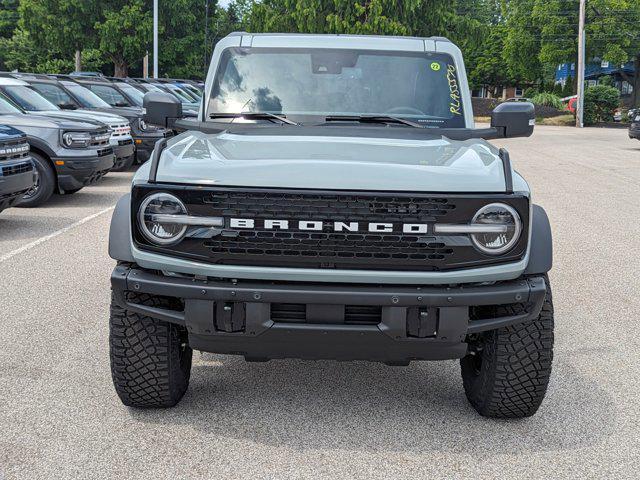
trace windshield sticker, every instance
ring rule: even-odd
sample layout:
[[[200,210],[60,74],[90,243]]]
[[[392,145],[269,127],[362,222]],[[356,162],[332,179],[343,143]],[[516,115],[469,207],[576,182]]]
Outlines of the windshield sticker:
[[[451,113],[455,115],[462,115],[462,107],[459,88],[458,83],[456,72],[456,66],[449,64],[447,67],[447,78],[449,86],[450,92],[450,101],[449,105]]]
[[[430,66],[433,71],[439,71],[441,68],[440,63],[435,61],[433,62],[432,62]]]

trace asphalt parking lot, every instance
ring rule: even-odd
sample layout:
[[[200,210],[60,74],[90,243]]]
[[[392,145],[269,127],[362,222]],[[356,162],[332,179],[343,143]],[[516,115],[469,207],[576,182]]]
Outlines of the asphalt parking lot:
[[[106,255],[110,210],[127,189],[132,173],[111,173],[98,185],[67,197],[56,197],[46,208],[8,210],[0,215],[0,479],[99,478],[250,478],[254,479],[343,478],[636,478],[640,468],[639,343],[636,329],[640,318],[640,142],[629,140],[625,130],[538,127],[532,138],[497,142],[509,147],[513,163],[531,184],[535,201],[547,209],[554,229],[555,265],[551,275],[556,311],[556,344],[554,370],[547,399],[536,416],[519,422],[481,419],[465,401],[457,362],[415,363],[405,368],[363,363],[286,361],[247,365],[241,358],[195,354],[190,389],[177,408],[160,411],[135,411],[122,406],[111,385],[107,344],[110,271],[115,263]]]

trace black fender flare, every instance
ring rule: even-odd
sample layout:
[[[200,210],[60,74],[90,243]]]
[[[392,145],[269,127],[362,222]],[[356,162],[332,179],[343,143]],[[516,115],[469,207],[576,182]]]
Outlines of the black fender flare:
[[[532,205],[531,240],[529,261],[524,273],[526,275],[530,275],[547,273],[552,268],[553,258],[553,252],[552,233],[550,223],[547,215],[544,209],[538,205]]]
[[[120,261],[134,263],[135,261],[132,254],[131,247],[131,223],[130,219],[131,215],[131,194],[126,194],[118,200],[113,213],[110,226],[108,250],[109,256],[115,260]]]
[[[34,137],[30,135],[27,135],[27,140],[31,147],[36,149],[42,152],[47,156],[48,156],[50,160],[56,156],[55,153],[47,143],[38,137]]]

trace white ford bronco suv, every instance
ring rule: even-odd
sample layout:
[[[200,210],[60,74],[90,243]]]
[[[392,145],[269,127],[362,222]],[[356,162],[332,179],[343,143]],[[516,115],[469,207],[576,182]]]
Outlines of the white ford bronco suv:
[[[494,110],[490,128],[476,129],[461,50],[445,38],[233,33],[215,47],[198,118],[182,119],[181,103],[163,93],[151,92],[145,95],[146,122],[183,133],[158,142],[150,160],[135,175],[130,194],[119,200],[111,224],[109,253],[118,262],[112,275],[110,350],[113,383],[124,405],[139,407],[175,406],[188,389],[193,350],[245,356],[247,362],[286,358],[380,361],[390,365],[406,365],[413,360],[460,359],[463,384],[468,400],[480,414],[492,417],[522,417],[534,414],[544,398],[551,370],[553,339],[553,308],[548,275],[553,260],[550,224],[543,209],[533,204],[528,184],[512,167],[507,150],[494,148],[486,139],[532,135],[535,109],[530,103],[506,102]]]

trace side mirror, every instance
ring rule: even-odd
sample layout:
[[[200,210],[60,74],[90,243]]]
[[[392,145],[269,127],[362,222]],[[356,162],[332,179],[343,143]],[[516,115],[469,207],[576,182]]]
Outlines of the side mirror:
[[[143,102],[144,114],[143,119],[149,124],[165,127],[172,128],[176,120],[183,117],[182,106],[181,102],[169,94],[162,92],[149,92],[145,94]]]
[[[535,124],[535,108],[533,104],[529,102],[504,102],[496,107],[492,112],[491,117],[491,126],[497,130],[499,137],[527,137],[532,135]]]
[[[66,102],[63,102],[58,104],[58,107],[64,110],[73,110],[77,109],[77,106],[75,104]]]
[[[127,107],[130,105],[127,102],[123,101],[118,101],[113,105],[116,107]]]

